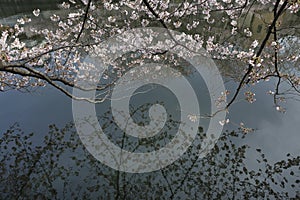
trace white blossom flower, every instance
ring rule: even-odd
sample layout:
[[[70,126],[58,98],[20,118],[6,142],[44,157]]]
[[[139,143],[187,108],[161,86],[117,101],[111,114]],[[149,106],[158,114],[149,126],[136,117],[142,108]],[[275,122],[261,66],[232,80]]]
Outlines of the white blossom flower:
[[[130,19],[137,20],[139,17],[139,15],[134,11],[133,11],[130,17]]]
[[[17,37],[11,45],[11,48],[15,48],[20,49],[24,47],[25,45],[25,43],[19,41],[19,37],[18,39]]]
[[[54,14],[49,18],[53,21],[56,22],[60,20],[60,17],[58,15]]]
[[[252,44],[251,45],[252,48],[256,48],[258,45],[259,44],[257,40],[254,40]]]
[[[269,90],[267,93],[267,94],[272,95],[276,94],[275,93],[274,91]]]
[[[174,22],[173,25],[176,27],[174,28],[179,28],[181,26],[182,22],[180,21],[176,21],[178,22]]]
[[[37,64],[39,65],[43,65],[44,63],[45,62],[41,59],[40,58]]]
[[[232,26],[237,26],[237,21],[236,20],[232,20],[231,23]]]
[[[278,107],[277,105],[276,110],[279,111],[280,109],[279,105]]]
[[[149,21],[145,19],[143,19],[141,23],[143,27],[146,27],[149,23]]]
[[[63,9],[69,9],[70,8],[70,4],[65,2],[61,3],[63,4],[59,4],[59,7]]]
[[[37,9],[33,10],[33,15],[37,17],[40,15],[40,9]]]
[[[81,0],[81,2],[85,5],[87,5],[88,4],[88,0]]]
[[[253,97],[255,97],[255,93],[253,93],[249,91],[247,91],[246,93],[245,91],[246,100],[250,103],[252,103],[256,101],[257,100]]]
[[[160,57],[158,55],[154,55],[156,56],[153,56],[153,60],[156,61],[160,60]]]
[[[194,114],[190,114],[187,116],[190,121],[195,122],[200,118],[196,115]]]
[[[114,23],[116,20],[117,19],[113,16],[109,16],[108,19],[109,22]]]
[[[0,39],[0,46],[1,50],[5,50],[7,47],[7,43],[6,43],[8,36],[8,31],[4,31],[3,30],[2,35]]]
[[[18,19],[17,18],[17,22],[21,24],[25,24],[25,20],[22,18]]]
[[[224,125],[229,123],[231,121],[228,119],[224,119],[226,120],[219,121],[219,123],[221,126],[225,126]]]
[[[277,42],[273,41],[271,44],[271,46],[276,46],[277,44]]]
[[[276,106],[276,110],[283,113],[287,110],[286,109],[280,106]]]
[[[113,9],[113,5],[111,3],[107,2],[104,3],[104,7],[106,10],[110,10],[109,11]]]
[[[248,29],[250,28],[246,28],[245,30],[244,28],[244,33],[245,33],[247,37],[251,37],[252,36],[252,32]]]
[[[81,16],[82,15],[78,12],[74,13],[69,13],[68,16],[69,18],[73,18]]]
[[[236,26],[235,28],[234,26],[231,31],[232,36],[233,35],[236,35],[237,33],[236,29],[237,30]]]

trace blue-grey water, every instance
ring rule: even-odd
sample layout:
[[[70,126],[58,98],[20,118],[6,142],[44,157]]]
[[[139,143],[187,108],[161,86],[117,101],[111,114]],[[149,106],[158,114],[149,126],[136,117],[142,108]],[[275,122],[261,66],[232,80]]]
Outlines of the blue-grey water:
[[[254,132],[249,134],[245,139],[236,141],[237,144],[242,143],[248,144],[251,147],[246,156],[246,163],[249,169],[255,169],[259,166],[256,161],[257,157],[255,149],[260,148],[267,156],[270,164],[286,158],[286,154],[299,155],[300,150],[299,141],[299,134],[300,126],[299,119],[300,107],[298,102],[293,101],[289,101],[285,104],[287,111],[285,114],[279,113],[274,107],[272,103],[272,97],[266,94],[274,85],[270,81],[269,84],[258,84],[255,89],[257,101],[252,104],[244,101],[235,103],[230,109],[228,116],[230,123],[223,128],[226,130],[235,130],[241,121],[248,127],[258,129]],[[21,93],[17,91],[10,91],[5,93],[1,93],[0,102],[2,106],[0,116],[0,130],[3,134],[13,123],[18,122],[25,133],[35,132],[34,136],[32,140],[35,144],[43,144],[43,137],[48,134],[48,125],[55,124],[61,129],[65,124],[73,121],[72,114],[71,99],[67,97],[58,91],[50,87],[46,87],[32,93]],[[83,181],[85,177],[84,173],[73,179],[74,183],[70,183],[69,187],[72,188],[74,184]],[[104,186],[103,191],[99,190],[99,196],[103,197],[106,192],[110,190],[108,186]],[[231,84],[227,85],[227,89],[233,89],[236,84]],[[73,153],[69,153],[69,157],[74,156],[81,156]],[[107,167],[103,166],[103,171],[107,171]],[[63,187],[57,183],[60,189]],[[98,179],[103,181],[103,177]],[[188,198],[185,194],[182,196]]]
[[[262,83],[255,86],[256,96],[257,101],[251,104],[245,101],[237,102],[232,106],[227,116],[230,120],[231,124],[239,124],[242,122],[248,127],[258,129],[246,139],[252,145],[265,149],[270,156],[275,160],[281,159],[288,152],[297,154],[300,150],[299,141],[299,133],[300,127],[299,120],[300,106],[297,101],[290,100],[283,105],[287,108],[287,113],[281,113],[275,110],[272,97],[266,93],[273,88],[274,84],[270,82],[266,84]],[[0,116],[0,127],[2,132],[8,129],[8,127],[18,121],[24,130],[30,132],[41,132],[42,135],[47,132],[49,124],[56,124],[61,126],[73,120],[72,111],[71,99],[67,97],[63,94],[50,86],[45,88],[41,88],[32,93],[23,93],[16,91],[9,91],[4,93],[0,93],[0,103],[2,105]],[[235,125],[231,125],[224,128],[235,128]],[[227,88],[234,88],[231,84]],[[240,96],[242,99],[242,92]]]

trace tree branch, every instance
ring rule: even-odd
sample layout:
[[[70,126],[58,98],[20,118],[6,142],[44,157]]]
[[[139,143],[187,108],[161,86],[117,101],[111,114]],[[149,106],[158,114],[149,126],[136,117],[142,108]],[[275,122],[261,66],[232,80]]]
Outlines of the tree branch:
[[[88,1],[84,15],[83,23],[80,30],[78,35],[76,39],[76,43],[78,42],[83,32],[88,16],[88,14],[91,4],[92,0],[88,0]]]
[[[264,39],[261,44],[259,49],[256,54],[256,58],[260,57],[261,54],[269,39],[273,29],[275,26],[278,19],[281,15],[288,4],[288,1],[286,0],[281,6],[280,8],[274,17],[274,18],[271,24],[268,29],[268,31]],[[249,64],[247,71],[242,78],[232,98],[229,102],[226,107],[226,109],[228,109],[236,99],[248,76],[252,71],[253,67],[253,65]],[[277,3],[281,2],[279,1],[281,0],[277,0]]]

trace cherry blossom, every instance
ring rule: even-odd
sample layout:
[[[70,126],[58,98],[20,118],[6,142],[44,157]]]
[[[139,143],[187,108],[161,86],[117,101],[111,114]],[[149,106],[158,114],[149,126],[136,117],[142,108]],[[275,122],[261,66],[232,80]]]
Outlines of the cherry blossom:
[[[75,76],[80,69],[88,69],[81,65],[85,55],[102,55],[104,50],[97,49],[97,45],[105,40],[122,33],[126,30],[138,27],[162,27],[168,29],[172,29],[183,32],[190,37],[195,39],[198,46],[203,46],[210,56],[217,61],[229,61],[233,63],[239,63],[240,67],[235,69],[234,79],[239,84],[235,91],[230,91],[232,102],[236,100],[245,85],[269,80],[273,78],[281,83],[288,82],[295,92],[300,91],[299,54],[297,45],[299,44],[299,36],[291,36],[287,30],[296,30],[300,27],[290,28],[284,15],[288,12],[297,19],[296,14],[299,10],[299,1],[281,1],[259,0],[252,3],[245,0],[224,0],[218,1],[192,0],[180,2],[175,2],[167,0],[140,0],[132,1],[126,0],[116,1],[106,0],[102,2],[84,0],[80,2],[69,0],[58,5],[58,10],[54,12],[47,18],[39,8],[34,9],[31,16],[20,17],[14,24],[9,26],[5,25],[0,25],[0,83],[1,91],[5,91],[10,89],[29,90],[39,86],[51,85],[73,98],[69,91],[74,86]],[[259,35],[253,24],[249,22],[251,17],[256,20],[265,18],[261,13],[262,10],[273,18],[261,22],[262,29]],[[251,103],[255,101],[253,92],[243,92],[246,99]],[[80,77],[84,79],[93,79],[92,73],[87,70]],[[150,58],[159,61],[163,60],[158,55]],[[277,95],[276,87],[271,95]],[[116,73],[120,74],[123,69],[119,68]],[[107,63],[113,63],[110,59],[106,58]],[[38,24],[38,20],[48,23]],[[172,57],[173,63],[177,63],[176,59]],[[162,52],[152,52],[156,55]],[[188,43],[185,48],[190,48]]]

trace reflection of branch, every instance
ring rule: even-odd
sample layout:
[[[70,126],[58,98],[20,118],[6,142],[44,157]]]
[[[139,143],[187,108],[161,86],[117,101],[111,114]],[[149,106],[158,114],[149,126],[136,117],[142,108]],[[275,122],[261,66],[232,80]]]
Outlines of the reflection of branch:
[[[116,191],[117,189],[116,193],[117,191],[116,198],[114,199],[118,200],[120,197],[120,169],[121,171],[120,167],[123,161],[122,159],[122,155],[123,151],[122,150],[123,150],[126,137],[126,133],[124,131],[121,143],[121,147],[120,147],[121,149],[120,153],[119,166],[118,170],[115,172],[117,173],[116,182],[117,185],[116,188],[117,186]],[[126,125],[127,128],[128,123],[128,119],[129,120],[128,118]],[[126,183],[123,183],[123,188],[125,184]],[[125,190],[122,192],[125,193]],[[124,129],[126,130],[126,128]]]
[[[182,186],[188,177],[191,170],[192,170],[199,159],[199,158],[197,155],[196,158],[193,160],[191,165],[183,176],[183,179],[181,181],[179,186],[177,187],[176,188],[170,197],[170,199],[174,199],[175,195],[177,192]]]
[[[29,180],[30,177],[37,168],[37,165],[38,163],[44,173],[44,177],[45,177],[51,189],[55,191],[54,187],[53,186],[53,182],[50,177],[50,175],[46,170],[41,161],[43,151],[47,150],[48,147],[51,147],[52,144],[47,144],[50,146],[47,146],[43,149],[36,153],[36,157],[34,157],[33,163],[31,167],[29,169],[26,175],[26,176]],[[27,159],[29,159],[29,155],[31,154],[32,156],[34,153],[29,146],[28,148],[27,146],[21,138],[20,141],[23,146]],[[27,182],[21,186],[19,190],[19,194],[17,197],[17,199],[22,199],[22,195],[25,189],[29,182]],[[57,199],[56,195],[51,198]],[[30,154],[26,151],[29,150],[30,151]],[[49,163],[51,163],[50,161]],[[51,135],[52,137],[52,134]],[[50,160],[50,157],[49,158]]]
[[[166,181],[167,184],[172,196],[174,196],[175,195],[173,191],[172,186],[169,181],[166,175],[162,169],[160,170],[163,177]]]
[[[271,24],[268,29],[268,31],[259,49],[256,54],[256,58],[260,57],[261,54],[269,39],[273,29],[274,28],[279,17],[283,12],[288,3],[288,1],[286,0],[282,5],[274,17],[274,18]],[[231,105],[236,99],[242,87],[243,87],[246,80],[252,71],[253,69],[253,65],[249,64],[248,68],[246,72],[242,78],[232,98],[227,105],[226,108],[229,108]],[[277,3],[281,2],[279,1],[281,0],[277,0]]]
[[[235,194],[236,187],[237,177],[236,173],[237,173],[238,162],[236,162],[235,164],[234,162],[234,167],[236,167],[232,170],[234,170],[233,176],[233,180],[231,181],[233,181],[232,186],[233,187],[232,192],[232,198],[230,199],[235,200],[236,198],[236,192]],[[231,140],[230,141],[231,143]]]

